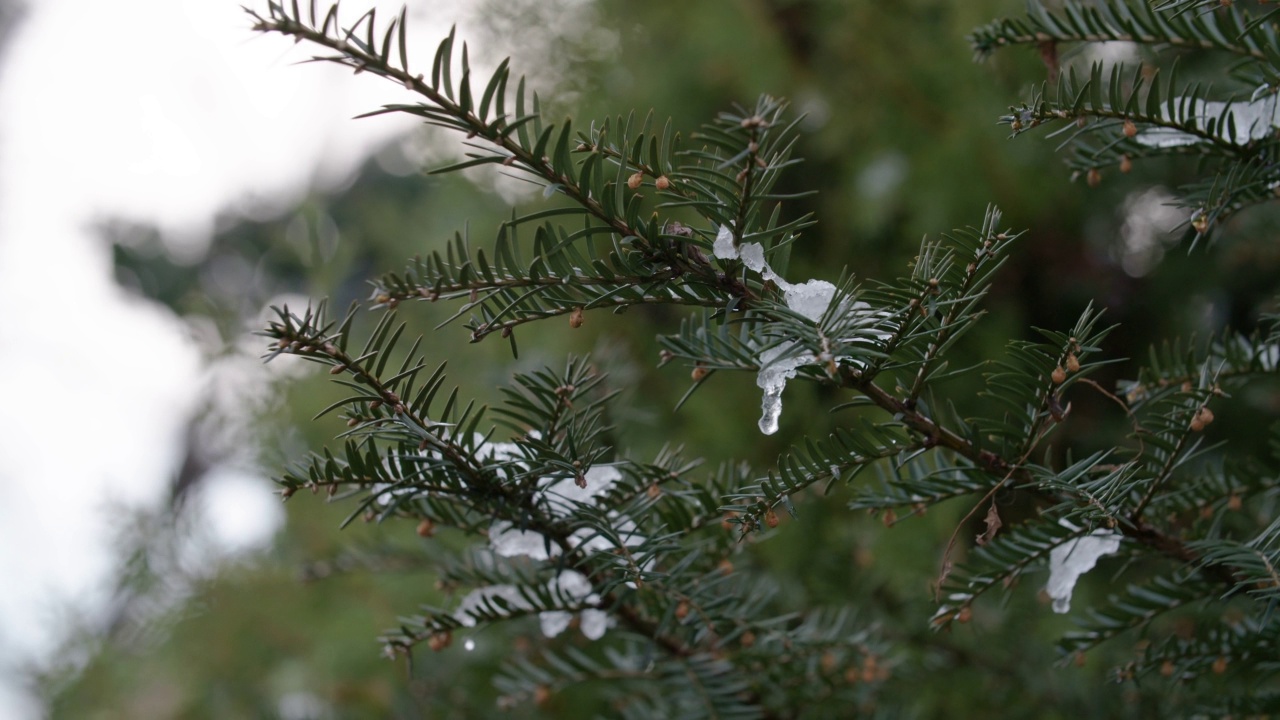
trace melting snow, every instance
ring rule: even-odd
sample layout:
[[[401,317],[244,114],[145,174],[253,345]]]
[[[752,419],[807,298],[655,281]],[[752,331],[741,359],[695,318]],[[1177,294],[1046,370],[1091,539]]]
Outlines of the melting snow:
[[[1054,612],[1062,614],[1069,611],[1074,587],[1079,577],[1095,567],[1097,560],[1102,556],[1112,554],[1119,550],[1121,538],[1120,534],[1112,530],[1098,529],[1084,536],[1070,540],[1052,549],[1050,553],[1050,577],[1045,589],[1051,598]],[[1068,522],[1062,521],[1063,526],[1071,527]]]
[[[812,279],[803,283],[791,284],[775,273],[766,261],[763,246],[758,243],[744,243],[735,248],[732,232],[727,224],[719,227],[713,247],[715,257],[722,260],[740,259],[748,268],[760,274],[765,281],[772,281],[781,289],[788,308],[815,323],[821,322],[838,290],[835,285],[824,280]],[[781,396],[787,381],[795,377],[799,367],[819,362],[813,355],[803,351],[796,355],[789,355],[795,346],[795,342],[786,342],[761,352],[757,386],[763,391],[762,412],[758,425],[763,434],[776,433],[781,412]],[[862,302],[852,302],[839,308],[847,312],[870,311],[870,306]],[[869,317],[876,314],[865,312]]]
[[[1209,119],[1216,123],[1214,133],[1217,137],[1235,145],[1241,145],[1268,137],[1280,122],[1280,98],[1274,94],[1267,94],[1248,101],[1231,103],[1195,101],[1190,115],[1195,118],[1197,127],[1207,129]],[[1201,137],[1171,128],[1147,128],[1134,137],[1140,143],[1151,147],[1166,148],[1192,145],[1206,141]],[[1174,102],[1181,105],[1186,99],[1176,98]],[[1229,121],[1217,123],[1219,117]]]

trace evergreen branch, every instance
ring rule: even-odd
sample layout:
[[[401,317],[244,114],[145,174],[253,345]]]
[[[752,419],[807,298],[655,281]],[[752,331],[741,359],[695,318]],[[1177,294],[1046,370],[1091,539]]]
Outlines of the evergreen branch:
[[[564,195],[616,235],[628,239],[652,262],[661,262],[732,295],[752,300],[756,294],[733,278],[717,272],[708,260],[658,247],[653,229],[643,226],[634,211],[626,212],[627,204],[614,201],[615,192],[597,196],[581,184],[569,159],[571,128],[566,120],[553,147],[551,143],[555,126],[542,127],[536,95],[532,114],[524,113],[523,81],[516,93],[516,117],[512,120],[503,112],[508,75],[506,65],[500,67],[488,83],[479,108],[473,102],[464,48],[462,78],[456,93],[451,73],[454,39],[453,33],[438,47],[430,84],[422,74],[413,75],[407,66],[397,67],[389,63],[389,53],[375,53],[371,40],[362,41],[356,35],[363,26],[369,39],[373,36],[374,15],[368,13],[344,32],[337,25],[337,4],[333,5],[319,28],[304,21],[301,12],[291,12],[280,3],[270,2],[266,18],[248,9],[258,32],[273,32],[328,48],[338,54],[314,58],[320,61],[332,62],[389,79],[426,98],[427,104],[386,106],[382,112],[403,112],[420,116],[429,122],[485,140],[495,149],[488,156],[472,159],[480,163],[497,163],[523,170],[542,180],[548,189]],[[487,100],[491,100],[497,115],[489,121]],[[621,198],[622,188],[615,185],[617,197]]]
[[[1246,13],[1235,9],[1213,13],[1163,12],[1170,4],[1154,9],[1141,2],[1064,0],[1057,12],[1050,11],[1042,0],[1032,0],[1028,5],[1026,18],[997,20],[974,31],[968,38],[977,58],[983,60],[1000,48],[1016,45],[1034,45],[1117,41],[1195,50],[1219,50],[1254,60],[1272,62],[1280,56],[1280,38],[1269,24],[1256,22]]]
[[[1091,607],[1078,622],[1084,629],[1066,634],[1057,645],[1066,657],[1085,652],[1128,631],[1146,628],[1157,618],[1203,600],[1213,593],[1213,588],[1202,581],[1179,574],[1161,575],[1139,584],[1130,584],[1121,596],[1111,595],[1104,605]]]

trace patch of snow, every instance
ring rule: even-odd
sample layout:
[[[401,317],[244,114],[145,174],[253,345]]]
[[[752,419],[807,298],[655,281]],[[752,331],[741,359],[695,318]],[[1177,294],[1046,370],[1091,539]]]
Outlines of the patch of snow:
[[[1244,145],[1250,142],[1267,138],[1280,123],[1280,99],[1277,95],[1268,93],[1249,101],[1228,103],[1224,102],[1197,100],[1193,105],[1190,115],[1194,117],[1199,128],[1207,129],[1209,119],[1215,121],[1215,135],[1220,139],[1236,145]],[[1205,141],[1202,137],[1171,128],[1147,128],[1134,137],[1140,143],[1151,147],[1166,148],[1194,145]],[[1182,98],[1175,98],[1173,102],[1180,105],[1186,101]],[[1220,117],[1224,122],[1218,123]]]
[[[802,315],[816,323],[820,321],[830,304],[836,292],[836,288],[832,283],[822,280],[812,279],[804,283],[798,284],[787,284],[783,286],[784,296],[788,307],[797,313]],[[854,304],[853,309],[869,309],[868,304],[859,302]]]
[[[1069,611],[1074,587],[1079,577],[1095,567],[1097,561],[1100,557],[1118,552],[1122,535],[1112,530],[1098,529],[1084,536],[1072,539],[1052,549],[1050,553],[1050,577],[1045,590],[1051,598],[1054,612],[1061,614]],[[1063,525],[1071,526],[1064,521]]]
[[[713,253],[716,258],[723,260],[738,259],[738,251],[734,244],[732,231],[728,225],[721,225],[718,230],[716,238],[713,245]]]

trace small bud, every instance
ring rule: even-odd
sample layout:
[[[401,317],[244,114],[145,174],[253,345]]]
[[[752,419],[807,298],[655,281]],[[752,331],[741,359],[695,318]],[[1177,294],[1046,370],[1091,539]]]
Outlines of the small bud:
[[[824,674],[830,674],[837,666],[838,660],[834,652],[828,650],[822,654],[820,661],[821,668]]]
[[[348,418],[347,423],[346,423],[348,427],[354,427],[360,424],[362,418],[358,416],[352,416]]]
[[[970,606],[966,605],[964,607],[960,608],[956,615],[956,621],[963,624],[971,621],[972,617],[972,611]]]
[[[664,174],[655,180],[655,188],[660,191],[665,191],[671,186],[671,182]]]
[[[1087,122],[1087,118],[1082,115],[1076,118],[1075,122],[1078,128],[1082,128],[1082,129],[1086,126]]]
[[[329,372],[332,375],[336,375],[342,373],[347,367],[343,364],[339,364],[332,366]]]
[[[1077,652],[1074,656],[1073,661],[1076,667],[1084,667],[1086,660],[1086,655],[1082,652]]]
[[[1134,122],[1130,119],[1125,119],[1123,126],[1123,132],[1126,138],[1132,138],[1136,136],[1137,132],[1137,128]]]
[[[1087,173],[1086,180],[1089,187],[1096,187],[1100,184],[1102,177],[1100,170],[1096,168],[1090,168]]]
[[[1195,432],[1200,432],[1208,425],[1213,422],[1214,418],[1213,412],[1206,407],[1202,407],[1197,410],[1190,423],[1190,429]]]
[[[734,566],[732,562],[726,558],[719,561],[717,568],[724,575],[730,575],[734,570]]]
[[[1227,506],[1229,510],[1237,512],[1241,510],[1243,505],[1241,497],[1238,495],[1233,493],[1228,499]]]
[[[1079,371],[1081,366],[1078,359],[1074,353],[1070,353],[1066,359],[1066,368],[1069,372],[1074,373]]]
[[[574,308],[571,312],[569,318],[569,323],[571,328],[576,329],[581,327],[584,321],[583,314],[583,308],[579,306]]]
[[[883,524],[887,527],[891,527],[897,522],[897,516],[893,509],[887,509],[882,517]]]
[[[435,528],[434,523],[429,519],[423,519],[418,525],[416,529],[416,533],[419,537],[426,538],[433,537]]]
[[[691,379],[695,382],[699,382],[706,378],[710,371],[705,367],[701,365],[697,365],[691,372]]]
[[[1128,155],[1122,155],[1119,162],[1119,172],[1123,174],[1127,174],[1131,172],[1132,168],[1132,161]]]
[[[647,490],[648,497],[652,500],[656,500],[662,495],[662,491],[657,483],[652,483]]]
[[[756,638],[753,632],[747,631],[740,636],[740,643],[743,648],[749,648],[754,645]]]
[[[675,609],[674,614],[677,619],[682,620],[689,614],[689,605],[687,601],[681,600]]]
[[[1226,671],[1228,663],[1226,656],[1220,656],[1212,663],[1212,670],[1214,674],[1222,675]]]
[[[375,301],[378,304],[387,304],[391,299],[389,295],[385,294],[380,294],[376,296]]]
[[[1159,671],[1163,677],[1169,677],[1173,675],[1175,671],[1175,664],[1170,660],[1165,660],[1162,664]]]
[[[1066,380],[1066,372],[1061,366],[1055,368],[1051,375],[1051,379],[1054,384],[1060,384]]]
[[[1192,228],[1199,234],[1203,235],[1207,232],[1209,220],[1207,214],[1202,210],[1195,213],[1191,221]]]
[[[639,189],[643,181],[643,173],[639,172],[636,172],[629,177],[627,181],[627,185],[631,190],[635,190]]]
[[[432,634],[428,640],[428,645],[431,650],[437,652],[441,651],[451,646],[452,638],[451,632],[446,630]]]
[[[765,524],[770,528],[776,528],[780,521],[775,509],[770,508],[765,514],[764,519]]]
[[[512,328],[509,326],[504,326],[500,332],[501,337],[505,339],[510,337],[512,333]]]
[[[545,685],[539,684],[535,689],[533,695],[534,704],[540,707],[544,707],[549,703],[552,694],[550,689]]]

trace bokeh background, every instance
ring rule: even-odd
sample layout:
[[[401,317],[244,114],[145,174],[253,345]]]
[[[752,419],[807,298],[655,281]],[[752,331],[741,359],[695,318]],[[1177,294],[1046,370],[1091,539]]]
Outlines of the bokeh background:
[[[465,224],[481,243],[515,204],[538,203],[525,185],[490,173],[427,177],[422,170],[458,155],[458,140],[394,117],[351,120],[358,113],[407,99],[403,87],[321,65],[296,65],[308,52],[281,38],[255,36],[233,0],[0,0],[0,581],[0,717],[476,717],[493,709],[485,677],[528,630],[476,638],[476,650],[407,672],[379,657],[376,634],[422,602],[447,602],[431,583],[431,550],[405,526],[336,528],[348,509],[303,496],[282,506],[268,478],[337,431],[308,419],[333,398],[323,378],[294,363],[259,363],[263,342],[251,336],[271,305],[329,297],[337,307],[368,295],[368,279],[442,243]],[[453,24],[481,72],[508,55],[553,110],[579,123],[632,109],[671,117],[686,133],[718,111],[764,93],[787,97],[806,121],[786,190],[820,192],[785,209],[820,220],[792,255],[791,278],[835,278],[843,267],[865,280],[902,275],[922,236],[980,223],[989,202],[1004,208],[1006,225],[1030,230],[992,295],[992,314],[962,350],[975,362],[1034,326],[1066,328],[1092,299],[1122,326],[1108,353],[1136,357],[1153,338],[1251,325],[1274,288],[1278,258],[1265,212],[1240,217],[1232,244],[1188,252],[1166,187],[1190,176],[1177,165],[1140,167],[1091,189],[1072,181],[1049,141],[1028,135],[1012,143],[994,120],[1046,76],[1035,52],[1017,50],[974,64],[964,35],[977,25],[1022,10],[1022,0],[847,2],[843,0],[747,0],[719,3],[564,0],[412,0],[410,54],[424,64]],[[876,520],[846,511],[838,487],[831,498],[802,498],[802,519],[753,552],[796,606],[849,602],[895,633],[904,653],[900,688],[926,717],[940,711],[1110,715],[1122,691],[1102,684],[1104,667],[1053,669],[1052,637],[1066,627],[1027,590],[981,612],[966,637],[934,637],[926,628],[940,548],[968,507],[887,532]],[[552,326],[524,334],[518,361],[497,341],[470,346],[464,329],[451,326],[432,334],[432,355],[449,361],[463,392],[490,401],[509,374],[589,352],[629,394],[612,417],[639,458],[672,441],[714,462],[739,457],[765,468],[795,438],[840,420],[823,412],[838,399],[792,383],[779,435],[762,439],[754,428],[759,399],[752,377],[717,377],[677,414],[670,410],[688,385],[687,368],[658,369],[654,334],[676,328],[680,314],[667,310],[589,316],[581,331]],[[1074,410],[1100,419],[1071,440],[1090,447],[1123,427],[1099,397]],[[428,333],[448,309],[423,305],[404,313]],[[345,16],[354,20],[373,0],[346,0]],[[1090,49],[1123,58],[1131,47]],[[1257,423],[1247,412],[1222,425]]]

